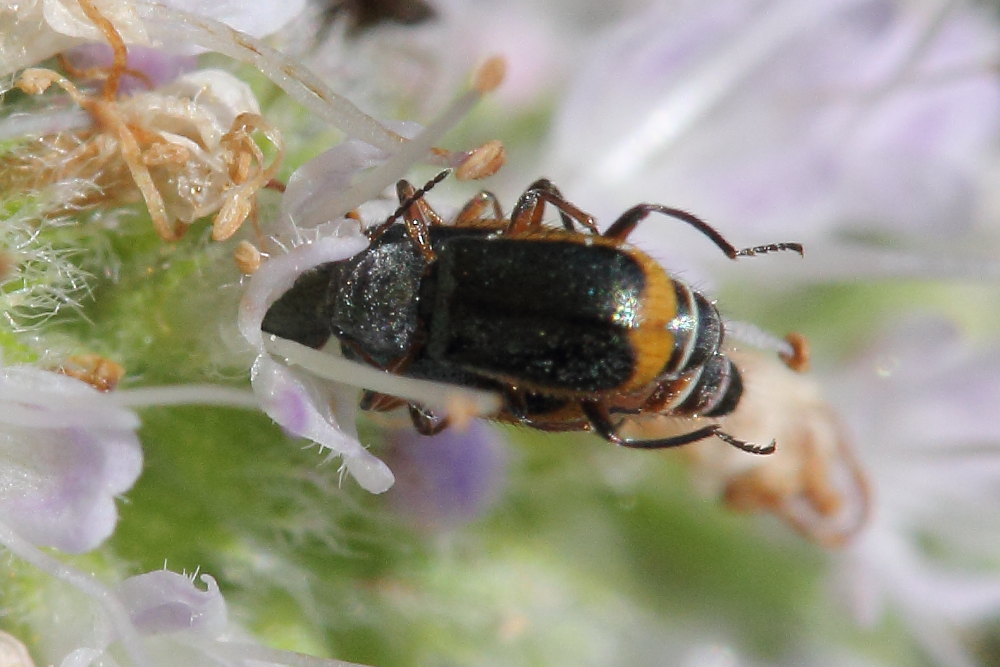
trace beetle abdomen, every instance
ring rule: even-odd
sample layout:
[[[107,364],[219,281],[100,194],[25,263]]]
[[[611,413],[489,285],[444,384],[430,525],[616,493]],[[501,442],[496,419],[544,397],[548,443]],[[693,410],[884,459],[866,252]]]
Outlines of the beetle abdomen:
[[[702,417],[718,417],[731,413],[738,404],[743,392],[742,378],[738,370],[727,356],[717,353],[708,358],[705,363],[674,379],[661,382],[649,399],[649,407],[659,413]]]
[[[723,325],[718,309],[702,295],[681,281],[674,281],[673,285],[676,297],[676,314],[667,327],[675,336],[675,346],[668,362],[661,373],[667,377],[675,377],[698,368],[719,351],[722,344],[723,334]]]

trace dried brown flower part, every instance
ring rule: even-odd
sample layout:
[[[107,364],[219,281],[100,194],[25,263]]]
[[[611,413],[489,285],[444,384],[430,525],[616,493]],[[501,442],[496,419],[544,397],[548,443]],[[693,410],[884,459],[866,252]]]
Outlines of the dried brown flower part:
[[[778,359],[766,353],[731,351],[730,355],[744,377],[745,389],[741,402],[732,414],[716,421],[726,432],[749,442],[776,442],[776,453],[766,457],[749,456],[723,443],[710,439],[679,449],[692,465],[695,484],[711,493],[718,494],[729,508],[741,512],[766,512],[777,516],[809,539],[827,547],[842,547],[866,524],[869,515],[870,491],[865,474],[852,451],[849,438],[837,414],[824,397],[816,380],[808,375],[791,370]],[[654,417],[628,423],[629,432],[648,437],[663,437],[692,430],[691,420]],[[698,419],[698,426],[710,421]]]
[[[223,70],[206,70],[190,73],[159,89],[119,97],[118,82],[126,72],[126,47],[116,28],[86,0],[81,5],[112,47],[115,61],[103,74],[103,84],[98,93],[89,93],[55,70],[33,68],[23,71],[14,85],[29,95],[40,95],[55,85],[92,118],[90,127],[68,128],[19,145],[0,160],[0,192],[34,191],[57,181],[79,179],[93,184],[82,198],[64,203],[67,210],[144,201],[158,235],[166,241],[179,239],[194,220],[214,215],[212,236],[216,241],[231,237],[255,211],[256,193],[273,179],[282,155],[282,140],[277,130],[266,123],[248,86]],[[269,162],[253,137],[259,131],[276,150]]]
[[[124,376],[125,370],[123,366],[114,361],[95,354],[81,354],[68,356],[55,370],[62,374],[85,382],[100,391],[105,392],[113,390]]]

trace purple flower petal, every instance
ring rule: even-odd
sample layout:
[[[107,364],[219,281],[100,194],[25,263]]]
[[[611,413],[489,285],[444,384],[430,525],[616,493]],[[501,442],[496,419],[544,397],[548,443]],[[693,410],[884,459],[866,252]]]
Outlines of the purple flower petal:
[[[0,44],[0,75],[6,75],[40,62],[58,53],[86,43],[106,43],[105,37],[83,13],[75,0],[47,0],[46,2],[10,3],[0,7],[0,14],[4,27],[4,39]],[[164,6],[218,21],[252,36],[264,36],[279,30],[302,11],[306,0],[258,0],[249,11],[246,3],[235,0],[162,0]],[[102,15],[111,22],[128,45],[149,45],[156,40],[156,25],[148,25],[137,16],[134,6],[123,2],[109,2],[98,5]],[[188,53],[194,52],[189,42],[169,44],[175,52]]]
[[[357,399],[347,399],[347,393],[337,386],[317,382],[306,373],[296,371],[273,360],[264,348],[264,341],[260,327],[269,306],[290,287],[301,273],[316,265],[349,257],[365,247],[367,239],[355,234],[343,237],[327,236],[309,244],[301,245],[267,261],[252,277],[240,305],[239,327],[247,341],[256,348],[259,354],[251,370],[252,385],[263,410],[280,425],[294,435],[307,438],[344,456],[345,466],[364,488],[376,493],[384,492],[393,482],[393,476],[384,463],[370,453],[358,442],[353,417]]]
[[[26,539],[38,545],[55,547],[70,553],[80,553],[95,548],[112,533],[117,519],[114,497],[130,488],[142,470],[142,451],[135,433],[139,421],[131,412],[114,404],[111,399],[80,381],[52,372],[25,366],[0,368],[0,519]]]
[[[450,428],[435,436],[422,436],[412,429],[398,430],[391,439],[392,448],[387,457],[396,475],[396,483],[388,494],[389,501],[400,512],[415,519],[424,526],[450,526],[470,521],[484,512],[496,499],[505,479],[506,465],[505,451],[492,428],[480,422],[472,422],[464,429]]]
[[[160,570],[131,577],[120,584],[118,594],[129,613],[135,628],[144,634],[149,635],[182,632],[194,632],[209,637],[216,637],[225,631],[227,626],[227,614],[225,602],[213,577],[204,574],[199,578],[207,586],[204,591],[198,589],[191,578],[166,570]]]
[[[135,46],[128,49],[127,60],[127,67],[143,74],[154,88],[170,82],[183,74],[194,70],[197,64],[196,57],[189,55],[176,55],[167,53],[161,50]],[[112,49],[104,44],[87,44],[71,49],[64,54],[75,67],[82,69],[101,67],[106,68],[112,64]],[[126,74],[120,81],[119,92],[125,94],[149,88],[146,82],[130,74]]]

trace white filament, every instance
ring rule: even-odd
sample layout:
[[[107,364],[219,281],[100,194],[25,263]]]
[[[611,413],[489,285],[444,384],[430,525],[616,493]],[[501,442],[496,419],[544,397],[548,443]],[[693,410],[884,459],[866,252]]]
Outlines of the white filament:
[[[789,342],[748,322],[731,320],[725,322],[724,329],[728,337],[762,350],[773,350],[783,357],[790,358],[795,357],[795,349]]]
[[[331,191],[325,202],[328,213],[332,218],[343,216],[349,211],[375,198],[390,184],[403,177],[415,164],[423,159],[431,149],[461,118],[481,96],[476,90],[470,90],[454,102],[443,114],[424,129],[419,135],[404,144],[387,160],[363,175],[357,182],[343,192]]]
[[[148,387],[118,390],[108,395],[111,400],[123,407],[162,406],[173,405],[212,405],[259,410],[259,400],[251,391],[216,385],[198,384],[185,385]]]
[[[292,341],[272,336],[265,336],[265,349],[287,360],[288,364],[299,366],[313,375],[336,382],[367,389],[409,400],[439,411],[445,412],[456,404],[469,406],[475,415],[493,415],[501,409],[500,397],[495,393],[393,374],[368,365],[353,361],[327,351],[316,350]]]

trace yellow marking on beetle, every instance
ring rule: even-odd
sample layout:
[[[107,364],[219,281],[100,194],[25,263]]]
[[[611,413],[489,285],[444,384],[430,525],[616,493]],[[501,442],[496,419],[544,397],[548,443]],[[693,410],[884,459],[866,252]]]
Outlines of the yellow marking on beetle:
[[[657,262],[640,250],[632,247],[618,245],[619,249],[630,257],[640,266],[646,282],[639,298],[640,310],[636,319],[636,326],[627,334],[635,356],[633,373],[627,382],[618,390],[626,393],[644,388],[655,380],[669,360],[675,344],[674,336],[667,328],[667,324],[676,316],[677,310],[676,296],[672,280]]]

